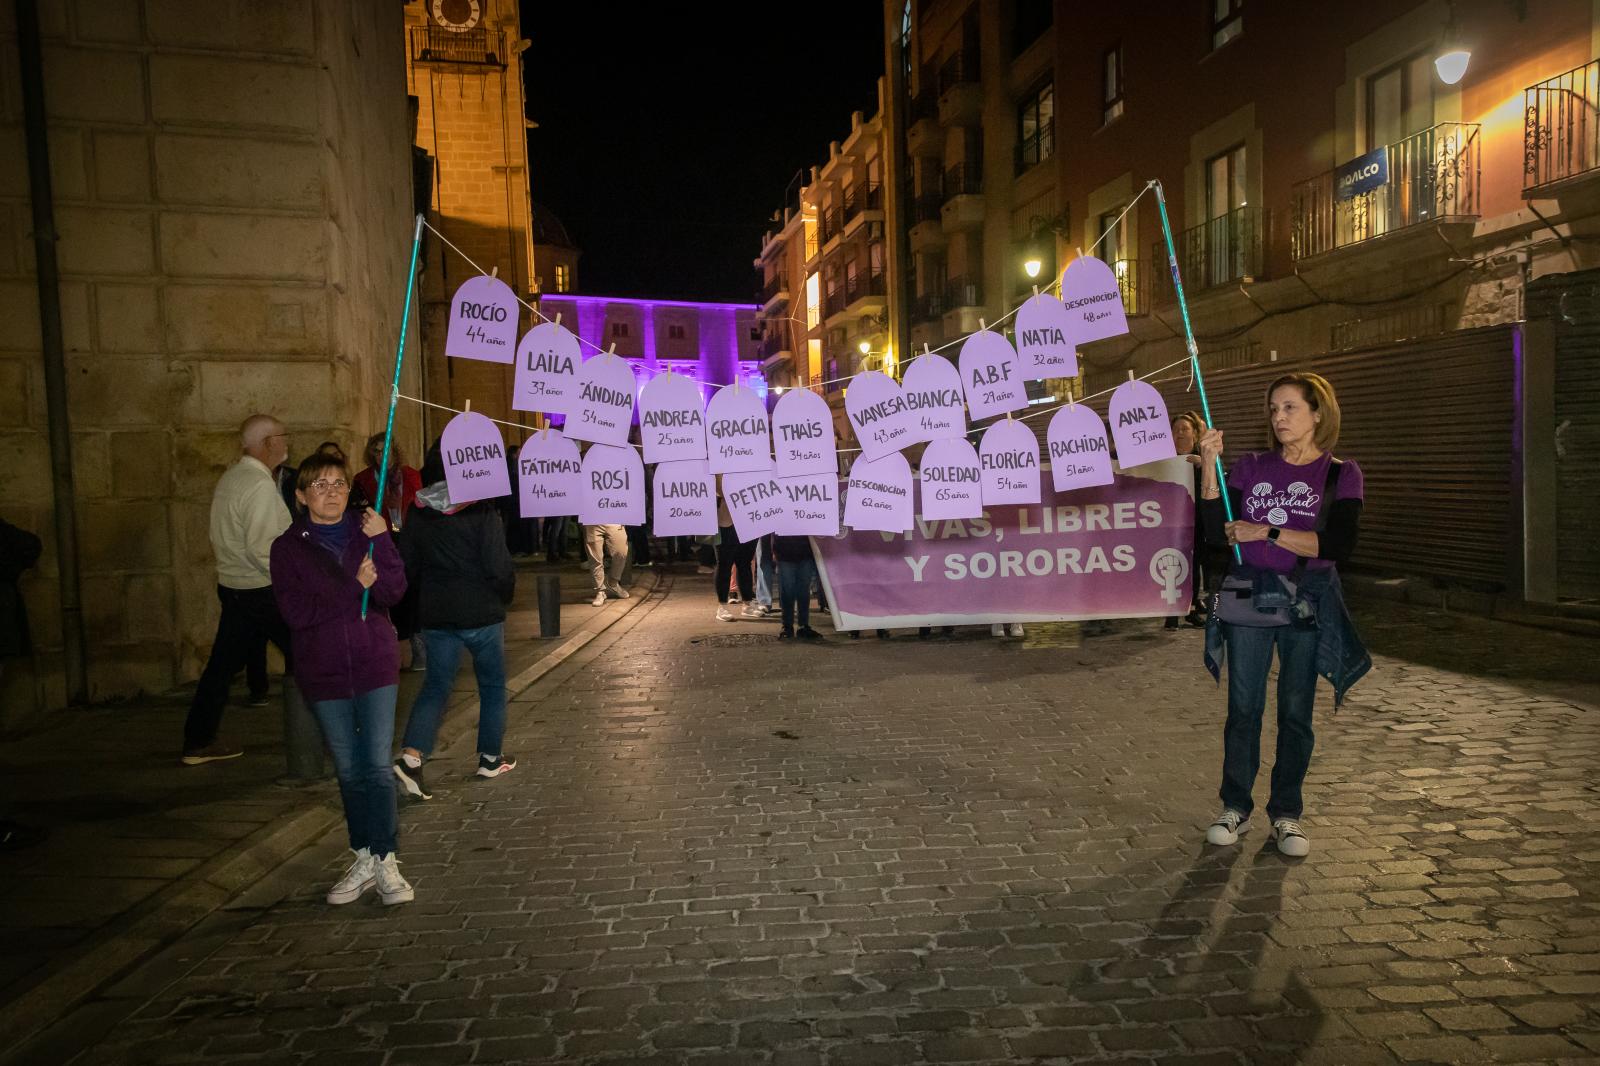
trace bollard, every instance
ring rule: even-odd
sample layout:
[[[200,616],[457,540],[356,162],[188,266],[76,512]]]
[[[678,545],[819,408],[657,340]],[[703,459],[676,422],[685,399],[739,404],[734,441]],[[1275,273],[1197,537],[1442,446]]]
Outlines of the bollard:
[[[306,782],[320,780],[325,776],[323,739],[320,728],[292,675],[286,673],[283,678],[283,716],[286,759],[286,779],[292,782]]]
[[[561,581],[559,575],[547,575],[538,575],[537,582],[537,595],[539,614],[540,636],[544,638],[552,638],[560,636],[561,593]]]

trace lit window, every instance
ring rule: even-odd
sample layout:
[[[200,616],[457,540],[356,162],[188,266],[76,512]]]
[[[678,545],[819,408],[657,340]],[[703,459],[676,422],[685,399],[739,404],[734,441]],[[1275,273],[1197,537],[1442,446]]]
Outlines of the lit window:
[[[1053,83],[1046,82],[1019,105],[1018,121],[1016,171],[1020,173],[1053,155]]]
[[[564,293],[569,291],[571,286],[571,271],[570,266],[563,264],[557,264],[555,268],[555,292]]]
[[[1244,0],[1207,0],[1210,11],[1211,35],[1211,50],[1216,50],[1242,34],[1242,10]]]
[[[1103,123],[1108,123],[1121,116],[1124,110],[1123,57],[1122,46],[1120,42],[1104,53],[1102,68]]]

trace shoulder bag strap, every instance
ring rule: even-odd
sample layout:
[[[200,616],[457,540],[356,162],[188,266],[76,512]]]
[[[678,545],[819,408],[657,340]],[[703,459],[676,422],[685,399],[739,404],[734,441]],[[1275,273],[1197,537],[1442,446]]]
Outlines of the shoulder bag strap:
[[[1325,530],[1329,515],[1330,505],[1338,483],[1342,462],[1330,455],[1330,459],[1321,497],[1319,501],[1312,531],[1319,534]],[[1300,585],[1311,557],[1299,557],[1292,575],[1292,580],[1297,589]]]

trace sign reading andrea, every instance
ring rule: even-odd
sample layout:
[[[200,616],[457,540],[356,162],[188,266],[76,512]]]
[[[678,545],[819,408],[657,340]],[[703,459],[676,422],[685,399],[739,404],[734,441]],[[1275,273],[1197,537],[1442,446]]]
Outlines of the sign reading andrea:
[[[913,521],[913,479],[910,466],[902,453],[895,451],[875,460],[859,455],[852,465],[848,479],[844,521],[851,529],[899,532],[910,529]]]
[[[846,388],[845,405],[847,415],[864,455],[870,458],[877,458],[912,443],[915,420],[908,408],[901,386],[883,372],[874,370],[855,375]]]
[[[1048,293],[1037,293],[1019,308],[1015,322],[1014,332],[1021,371],[1025,377],[1035,379],[1078,376],[1077,358],[1072,321],[1061,300]]]
[[[684,376],[668,373],[655,376],[642,387],[639,398],[640,417],[639,421],[645,461],[651,464],[684,460],[705,459],[707,455],[703,396],[698,382]]]
[[[1105,427],[1098,414],[1086,405],[1070,404],[1056,411],[1047,428],[1047,446],[1054,490],[1057,494],[1077,489],[1112,484],[1114,477]]]
[[[967,423],[960,373],[954,363],[940,354],[926,353],[911,362],[904,372],[902,390],[907,409],[914,423],[907,445],[965,435]]]
[[[653,529],[656,536],[709,536],[718,533],[718,523],[715,480],[709,471],[707,462],[703,458],[659,463],[655,468],[653,485],[654,493]]]
[[[779,482],[769,471],[727,473],[722,479],[723,497],[734,520],[736,534],[741,542],[753,541],[768,533],[773,533],[788,510],[788,499]]]
[[[707,408],[707,439],[710,471],[715,474],[772,469],[773,461],[768,416],[761,396],[752,389],[735,384],[723,387],[713,394]]]
[[[970,335],[961,347],[958,362],[970,417],[978,420],[1028,407],[1026,388],[1015,350],[1003,336],[995,331],[984,329]]]
[[[837,473],[831,471],[827,473],[777,478],[777,483],[784,494],[787,507],[774,529],[776,534],[833,537],[839,532],[839,479]]]
[[[516,410],[568,415],[570,398],[575,390],[577,370],[583,362],[579,339],[558,323],[546,322],[533,327],[523,337],[517,349],[512,406]]]
[[[1133,380],[1118,386],[1110,401],[1108,413],[1117,450],[1117,464],[1124,470],[1159,460],[1173,458],[1176,454],[1167,408],[1158,391],[1146,382]]]
[[[466,281],[456,291],[452,300],[446,343],[446,356],[508,364],[513,364],[517,347],[518,301],[513,291],[507,284],[492,276],[479,276]]]
[[[1009,504],[1037,504],[1041,496],[1040,452],[1037,437],[1025,424],[1012,419],[994,422],[984,433],[978,449],[982,479],[980,485],[984,507]]]
[[[631,427],[636,383],[630,366],[626,360],[612,353],[599,353],[584,362],[576,373],[575,390],[564,427],[566,434],[573,439],[602,444],[626,445]]]
[[[454,416],[444,429],[441,440],[441,455],[444,462],[448,492],[453,505],[508,495],[511,491],[508,466],[500,432],[494,423],[484,415],[468,411]]]
[[[1070,323],[1069,337],[1077,345],[1124,334],[1129,332],[1118,279],[1110,267],[1098,258],[1081,256],[1068,264],[1061,281],[1061,301]]]
[[[962,519],[979,517],[983,512],[981,493],[982,474],[978,455],[970,442],[963,438],[950,438],[933,442],[925,449],[920,467],[921,492],[920,513],[924,519]]]
[[[1379,147],[1337,168],[1335,172],[1335,197],[1337,201],[1345,201],[1385,185],[1388,179],[1387,147]]]
[[[607,524],[642,525],[645,519],[645,477],[642,461],[637,450],[630,445],[592,444],[582,459],[583,488],[579,518],[583,524]]]
[[[797,477],[809,474],[837,475],[837,449],[831,411],[826,401],[810,389],[790,389],[777,401],[772,414],[772,429],[775,454],[774,473],[780,477]]]
[[[583,480],[580,455],[576,444],[559,431],[551,430],[536,433],[524,442],[517,456],[520,513],[523,518],[568,516],[577,513],[582,494]]]

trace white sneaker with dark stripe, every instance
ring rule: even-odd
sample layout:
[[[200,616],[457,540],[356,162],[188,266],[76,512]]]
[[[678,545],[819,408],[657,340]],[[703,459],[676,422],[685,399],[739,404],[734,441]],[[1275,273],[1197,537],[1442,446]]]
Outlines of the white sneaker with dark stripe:
[[[1207,830],[1206,835],[1207,842],[1214,845],[1232,845],[1237,843],[1240,836],[1249,830],[1250,826],[1248,816],[1230,808],[1224,808]]]
[[[1309,854],[1311,847],[1309,839],[1305,834],[1297,820],[1285,818],[1279,818],[1272,823],[1271,836],[1281,854],[1292,857],[1303,857]]]

